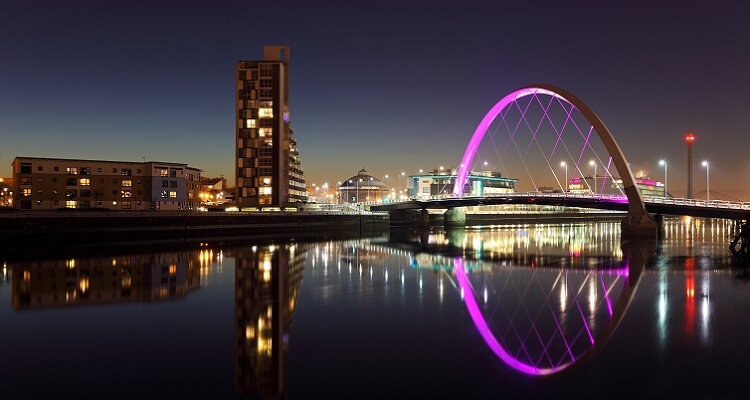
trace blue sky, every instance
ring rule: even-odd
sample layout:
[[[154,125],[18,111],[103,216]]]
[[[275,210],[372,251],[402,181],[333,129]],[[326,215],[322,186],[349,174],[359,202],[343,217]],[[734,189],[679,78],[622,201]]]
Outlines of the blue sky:
[[[706,189],[700,160],[711,160],[711,189],[749,200],[750,159],[746,155],[750,109],[750,23],[750,6],[742,2],[645,2],[543,1],[438,3],[383,1],[378,2],[228,1],[205,2],[3,1],[0,10],[0,176],[10,176],[13,157],[24,156],[184,162],[205,170],[204,175],[234,178],[234,68],[237,60],[261,58],[263,45],[291,46],[291,115],[308,183],[331,184],[355,174],[363,166],[375,176],[458,164],[471,134],[488,109],[505,94],[528,84],[541,82],[560,86],[577,95],[599,115],[616,137],[633,168],[661,179],[660,159],[670,160],[669,187],[677,194],[686,187],[684,134],[692,130],[698,138],[694,147],[694,191]]]

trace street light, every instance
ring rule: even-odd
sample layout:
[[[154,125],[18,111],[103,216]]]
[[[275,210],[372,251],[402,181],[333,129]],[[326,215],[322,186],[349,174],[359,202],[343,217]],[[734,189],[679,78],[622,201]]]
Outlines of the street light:
[[[595,161],[593,160],[591,160],[588,164],[594,167],[594,178],[593,176],[594,184],[594,190],[591,192],[596,193],[597,185],[597,165]]]
[[[667,197],[667,163],[665,160],[661,160],[660,159],[659,164],[664,166],[664,197]]]
[[[400,174],[399,181],[399,188],[401,185],[401,177],[404,177],[404,180],[406,180],[405,176],[405,172],[402,171]],[[404,186],[404,191],[406,189]],[[407,185],[403,185],[405,186]],[[405,182],[406,184],[406,181]]]
[[[560,165],[565,168],[565,190],[564,190],[567,194],[568,190],[568,171],[566,162],[562,161]]]
[[[707,201],[710,201],[710,195],[709,176],[709,168],[710,164],[708,161],[704,161],[703,160],[702,165],[706,167],[706,187],[707,197]]]

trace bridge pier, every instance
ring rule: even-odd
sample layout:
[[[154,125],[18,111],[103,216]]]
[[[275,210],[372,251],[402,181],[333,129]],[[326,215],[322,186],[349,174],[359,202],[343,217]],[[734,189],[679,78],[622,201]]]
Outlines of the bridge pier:
[[[444,216],[444,227],[448,228],[451,227],[464,227],[466,224],[466,212],[464,208],[455,207],[457,208],[449,208],[445,211]]]
[[[628,214],[621,222],[621,239],[627,240],[642,239],[644,240],[649,239],[657,239],[657,223],[649,214],[640,214],[632,215]]]

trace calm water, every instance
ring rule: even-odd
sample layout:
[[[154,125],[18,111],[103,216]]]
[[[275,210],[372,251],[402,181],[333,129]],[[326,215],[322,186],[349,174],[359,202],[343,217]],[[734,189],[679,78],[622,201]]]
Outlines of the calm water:
[[[726,249],[734,229],[731,223],[719,221],[668,221],[665,239],[657,246],[619,243],[619,224],[607,222],[486,227],[454,231],[400,232],[368,239],[311,243],[249,242],[188,244],[151,251],[122,247],[95,256],[73,251],[61,258],[4,262],[0,284],[0,389],[3,398],[309,398],[475,398],[479,399],[536,398],[640,398],[750,399],[750,287],[744,270],[734,264]]]

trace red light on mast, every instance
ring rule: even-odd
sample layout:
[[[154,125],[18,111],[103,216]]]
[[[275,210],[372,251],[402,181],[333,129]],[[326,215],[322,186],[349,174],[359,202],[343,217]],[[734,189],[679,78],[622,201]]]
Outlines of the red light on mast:
[[[688,133],[685,137],[686,142],[691,143],[695,140],[695,135],[694,137],[693,133]]]

